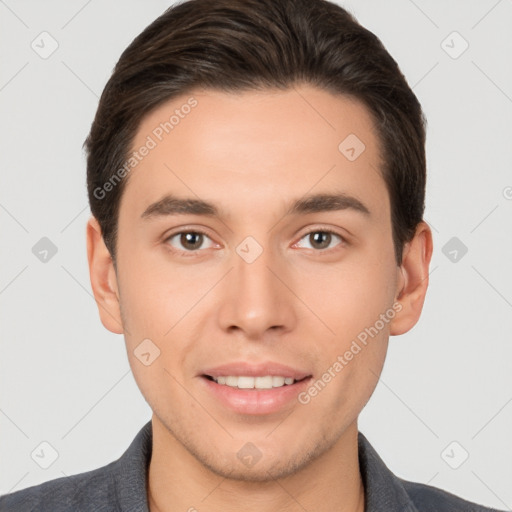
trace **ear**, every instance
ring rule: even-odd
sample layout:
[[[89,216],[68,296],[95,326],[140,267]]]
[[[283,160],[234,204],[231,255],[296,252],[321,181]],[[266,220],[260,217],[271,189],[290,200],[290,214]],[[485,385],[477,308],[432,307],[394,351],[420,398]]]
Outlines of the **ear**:
[[[431,229],[426,222],[422,221],[417,227],[413,239],[404,245],[402,263],[399,269],[400,274],[397,284],[396,300],[401,304],[402,308],[395,316],[390,323],[390,335],[398,335],[406,333],[417,323],[422,310],[429,280],[429,267],[433,249],[433,245]]]
[[[87,250],[90,278],[94,297],[98,306],[101,321],[105,328],[114,333],[119,334],[123,334],[123,328],[120,309],[118,286],[116,273],[111,256],[104,242],[100,225],[95,217],[91,217],[87,224]]]

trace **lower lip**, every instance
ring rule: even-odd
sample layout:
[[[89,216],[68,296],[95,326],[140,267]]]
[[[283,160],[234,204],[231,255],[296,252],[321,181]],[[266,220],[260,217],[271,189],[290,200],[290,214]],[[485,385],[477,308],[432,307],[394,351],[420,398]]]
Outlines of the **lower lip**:
[[[221,385],[205,377],[201,377],[207,388],[223,405],[238,413],[244,414],[261,415],[274,413],[279,411],[286,405],[293,401],[298,402],[298,394],[303,391],[309,384],[311,377],[306,378],[300,381],[290,385],[286,385],[276,388],[258,390],[256,389],[240,389],[225,385]]]

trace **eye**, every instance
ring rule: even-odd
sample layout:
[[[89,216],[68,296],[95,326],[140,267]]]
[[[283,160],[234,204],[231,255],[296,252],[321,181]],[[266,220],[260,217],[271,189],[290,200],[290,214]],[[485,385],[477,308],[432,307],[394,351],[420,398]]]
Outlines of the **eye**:
[[[179,252],[196,252],[200,249],[205,249],[213,247],[214,245],[213,241],[209,238],[207,234],[200,231],[181,231],[170,236],[164,241]],[[209,240],[210,244],[205,247],[204,242]]]
[[[324,230],[316,229],[318,230],[311,231],[302,237],[301,240],[306,240],[310,244],[309,248],[307,245],[305,248],[312,249],[323,250],[331,248],[331,244],[337,240],[342,244],[345,243],[345,239],[340,235],[332,231],[328,230]],[[299,240],[296,246],[302,247]]]

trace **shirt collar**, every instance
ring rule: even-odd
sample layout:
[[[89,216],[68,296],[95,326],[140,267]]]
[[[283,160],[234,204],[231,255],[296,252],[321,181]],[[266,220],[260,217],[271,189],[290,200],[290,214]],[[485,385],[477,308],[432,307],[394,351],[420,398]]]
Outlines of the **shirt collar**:
[[[148,512],[147,497],[147,490],[148,470],[151,457],[152,445],[152,424],[150,420],[139,432],[126,451],[112,466],[112,476],[115,482],[116,492],[120,511],[127,512]],[[389,470],[365,436],[359,431],[358,436],[358,448],[360,471],[364,486],[365,498],[365,512],[388,512],[392,510],[399,510],[403,512],[418,512],[402,484],[400,479]]]
[[[365,436],[360,431],[358,434],[358,449],[360,470],[365,490],[365,512],[387,512],[395,510],[399,510],[402,512],[418,512],[418,511],[402,484],[402,481],[390,471]]]

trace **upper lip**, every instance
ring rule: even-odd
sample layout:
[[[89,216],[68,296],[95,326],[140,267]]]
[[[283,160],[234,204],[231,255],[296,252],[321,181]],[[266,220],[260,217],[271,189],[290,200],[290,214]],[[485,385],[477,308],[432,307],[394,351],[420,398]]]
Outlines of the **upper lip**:
[[[250,376],[254,377],[261,376],[281,376],[287,378],[292,378],[296,380],[300,380],[311,375],[310,373],[285,365],[273,362],[250,363],[241,361],[229,363],[206,369],[201,374],[216,378],[220,376]]]

